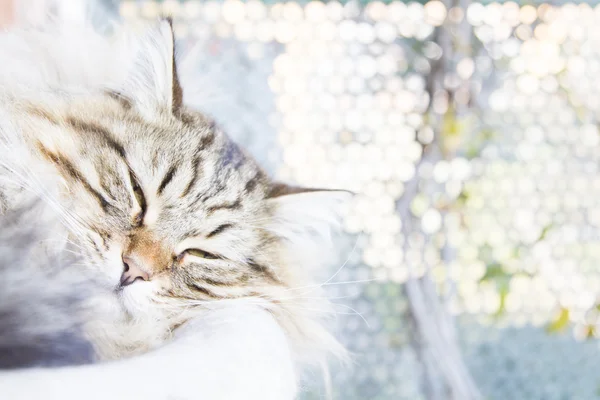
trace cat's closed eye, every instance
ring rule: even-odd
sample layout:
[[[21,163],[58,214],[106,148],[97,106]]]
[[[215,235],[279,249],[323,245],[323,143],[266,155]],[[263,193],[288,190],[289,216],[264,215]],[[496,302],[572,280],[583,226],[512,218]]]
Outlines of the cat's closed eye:
[[[207,259],[216,259],[221,258],[211,253],[204,251],[200,249],[188,249],[184,251],[184,254],[189,254],[196,257]]]

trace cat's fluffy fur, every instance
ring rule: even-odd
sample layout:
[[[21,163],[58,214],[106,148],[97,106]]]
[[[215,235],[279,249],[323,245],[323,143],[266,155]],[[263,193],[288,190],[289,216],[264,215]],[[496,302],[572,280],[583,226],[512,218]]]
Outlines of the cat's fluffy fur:
[[[48,280],[48,287],[59,287],[66,296],[83,296],[81,307],[75,302],[72,322],[65,322],[63,334],[77,334],[80,326],[100,359],[116,359],[158,347],[195,321],[206,332],[221,329],[224,322],[219,313],[229,318],[244,309],[260,310],[274,317],[290,348],[290,362],[297,368],[306,363],[323,363],[325,354],[344,352],[322,325],[319,317],[327,313],[327,303],[316,286],[304,279],[310,269],[328,259],[328,229],[337,219],[337,206],[348,197],[346,192],[305,191],[275,183],[208,118],[185,107],[174,61],[174,42],[170,24],[165,21],[115,30],[110,39],[86,27],[55,25],[17,30],[0,35],[0,180],[0,212],[10,212],[27,202],[42,199],[36,226],[52,231],[51,241],[36,242],[35,251],[58,258],[74,252],[79,261],[66,265],[71,274],[85,273],[95,289],[89,292],[66,290],[60,280]],[[153,278],[122,288],[119,284],[125,261],[138,264]],[[9,260],[18,244],[4,241],[0,253],[0,275],[14,273],[27,259]],[[31,232],[15,227],[15,237],[31,242]],[[50,305],[43,290],[32,301]],[[24,286],[21,298],[29,296],[30,289]],[[31,303],[22,303],[20,310],[31,309]],[[212,348],[226,348],[226,343],[217,343]],[[284,391],[287,399],[293,391],[288,387]],[[235,334],[227,336],[234,347]],[[266,321],[259,311],[256,321]],[[220,322],[211,327],[211,317]],[[56,312],[66,312],[59,304]],[[216,395],[210,398],[233,398]]]
[[[7,369],[40,366],[57,366],[89,363],[93,361],[93,347],[84,337],[81,328],[82,319],[76,316],[85,314],[82,298],[86,292],[93,293],[95,285],[83,274],[68,274],[67,267],[74,261],[70,255],[65,253],[40,255],[37,243],[46,240],[51,240],[51,232],[38,225],[40,207],[40,203],[33,203],[10,212],[0,218],[0,369]]]

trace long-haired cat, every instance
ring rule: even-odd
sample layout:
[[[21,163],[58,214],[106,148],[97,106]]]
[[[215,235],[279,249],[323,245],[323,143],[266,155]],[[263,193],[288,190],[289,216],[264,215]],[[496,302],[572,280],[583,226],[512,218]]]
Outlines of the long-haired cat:
[[[65,339],[74,335],[75,357],[86,357],[85,344],[92,344],[94,365],[6,372],[0,373],[0,392],[3,398],[170,399],[290,399],[296,396],[299,373],[305,363],[323,363],[325,353],[343,353],[339,345],[318,320],[328,303],[305,278],[310,266],[327,258],[326,233],[336,218],[339,204],[347,199],[347,192],[302,189],[275,182],[208,117],[186,106],[174,56],[174,35],[169,21],[161,21],[149,26],[119,29],[108,38],[85,28],[28,28],[0,34],[0,212],[14,213],[28,204],[37,204],[37,217],[21,225],[41,231],[44,240],[35,239],[35,261],[73,254],[75,259],[60,266],[72,276],[81,274],[92,288],[88,293],[85,284],[72,284],[69,292],[79,301],[71,312],[75,324],[65,323]],[[0,244],[0,276],[14,274],[27,259],[6,262],[15,244]],[[48,280],[48,284],[64,285],[64,279]],[[19,306],[26,313],[30,303]]]

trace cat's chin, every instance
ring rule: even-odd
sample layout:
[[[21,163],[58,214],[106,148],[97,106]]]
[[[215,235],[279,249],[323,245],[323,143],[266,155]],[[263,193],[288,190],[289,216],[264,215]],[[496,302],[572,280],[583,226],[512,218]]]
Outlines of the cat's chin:
[[[149,317],[156,318],[157,308],[157,304],[155,300],[160,287],[158,282],[154,281],[135,281],[135,282],[122,288],[119,293],[122,304],[129,313],[136,318],[140,318]]]

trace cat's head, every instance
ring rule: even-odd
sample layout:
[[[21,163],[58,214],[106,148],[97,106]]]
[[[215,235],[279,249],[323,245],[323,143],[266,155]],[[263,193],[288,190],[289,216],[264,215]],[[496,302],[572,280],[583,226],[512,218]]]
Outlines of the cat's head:
[[[93,95],[67,97],[62,103],[54,102],[52,108],[34,107],[29,110],[36,133],[36,149],[41,157],[54,166],[61,176],[68,205],[65,218],[72,221],[73,239],[119,294],[125,306],[134,318],[157,317],[165,310],[173,311],[176,306],[230,299],[253,298],[275,303],[285,301],[280,295],[298,282],[294,279],[302,265],[290,265],[302,255],[289,252],[320,251],[316,248],[302,248],[290,243],[312,229],[320,231],[335,219],[336,205],[348,196],[347,192],[300,189],[275,182],[210,119],[184,106],[174,60],[173,31],[165,20],[143,38],[134,64],[121,86]]]

